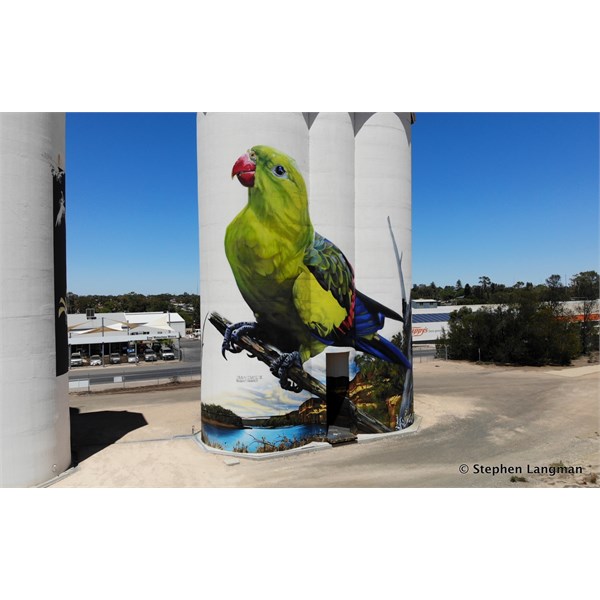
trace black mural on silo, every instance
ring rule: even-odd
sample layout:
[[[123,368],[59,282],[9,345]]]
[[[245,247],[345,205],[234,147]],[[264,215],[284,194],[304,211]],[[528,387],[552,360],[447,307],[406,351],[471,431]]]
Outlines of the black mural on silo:
[[[67,311],[66,298],[67,294],[66,265],[66,215],[65,192],[65,171],[58,167],[52,167],[53,189],[54,266],[55,325],[56,373],[57,377],[68,372],[69,364],[67,317]]]

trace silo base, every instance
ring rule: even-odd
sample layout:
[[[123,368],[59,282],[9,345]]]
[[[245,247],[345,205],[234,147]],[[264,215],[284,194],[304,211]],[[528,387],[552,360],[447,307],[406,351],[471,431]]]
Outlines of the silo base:
[[[336,443],[329,442],[311,442],[301,447],[273,452],[257,453],[245,453],[229,451],[216,448],[204,443],[201,438],[201,431],[193,436],[197,444],[205,451],[211,453],[228,457],[235,457],[240,459],[261,460],[281,458],[300,453],[312,452],[333,449]],[[418,433],[423,418],[415,414],[413,423],[404,429],[391,432],[371,434],[358,434],[354,436],[357,443],[361,444],[375,442],[387,439],[414,434]]]

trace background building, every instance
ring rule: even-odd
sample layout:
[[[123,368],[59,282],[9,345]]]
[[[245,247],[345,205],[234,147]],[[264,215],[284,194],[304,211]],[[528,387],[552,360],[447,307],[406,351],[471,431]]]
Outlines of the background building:
[[[106,313],[94,313],[88,314],[68,314],[68,341],[71,351],[82,349],[90,354],[93,346],[94,352],[107,357],[111,352],[121,352],[122,347],[144,342],[152,342],[158,340],[169,340],[173,343],[178,343],[181,337],[185,337],[186,329],[184,320],[177,312],[155,312],[133,313],[128,312]]]

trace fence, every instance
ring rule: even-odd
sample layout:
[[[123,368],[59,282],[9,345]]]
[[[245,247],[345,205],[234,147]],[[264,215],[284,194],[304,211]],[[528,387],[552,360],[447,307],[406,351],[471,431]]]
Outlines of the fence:
[[[440,356],[436,349],[436,344],[420,344],[418,345],[413,345],[413,362],[418,363],[430,361],[441,358],[443,359],[447,359],[447,357],[443,352]]]
[[[140,388],[141,387],[150,387],[171,384],[194,382],[200,382],[202,376],[198,375],[180,375],[168,377],[154,377],[142,380],[138,379],[132,379],[128,380],[126,375],[113,376],[113,382],[95,382],[92,380],[83,378],[69,381],[69,393],[91,393],[112,390]]]

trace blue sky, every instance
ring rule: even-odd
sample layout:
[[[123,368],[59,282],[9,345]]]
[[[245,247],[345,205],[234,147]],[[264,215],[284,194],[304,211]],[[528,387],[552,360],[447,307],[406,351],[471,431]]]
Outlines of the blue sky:
[[[461,279],[462,283],[477,283],[480,276],[486,275],[496,282],[511,285],[517,281],[541,283],[552,273],[568,278],[581,271],[598,270],[599,186],[599,125],[598,114],[572,113],[417,113],[417,121],[412,129],[413,190],[413,281],[447,286]]]
[[[198,292],[199,282],[196,140],[196,115],[189,113],[68,113],[66,121],[67,249],[68,290],[78,294],[118,294],[133,291],[146,294]]]
[[[511,285],[519,280],[540,283],[553,272],[567,279],[579,271],[598,269],[598,176],[598,113],[418,113],[412,140],[413,176],[413,282],[452,285],[457,279],[474,284],[482,274],[496,282]],[[77,294],[162,293],[199,292],[199,279],[195,113],[68,113],[67,118],[68,288]]]

